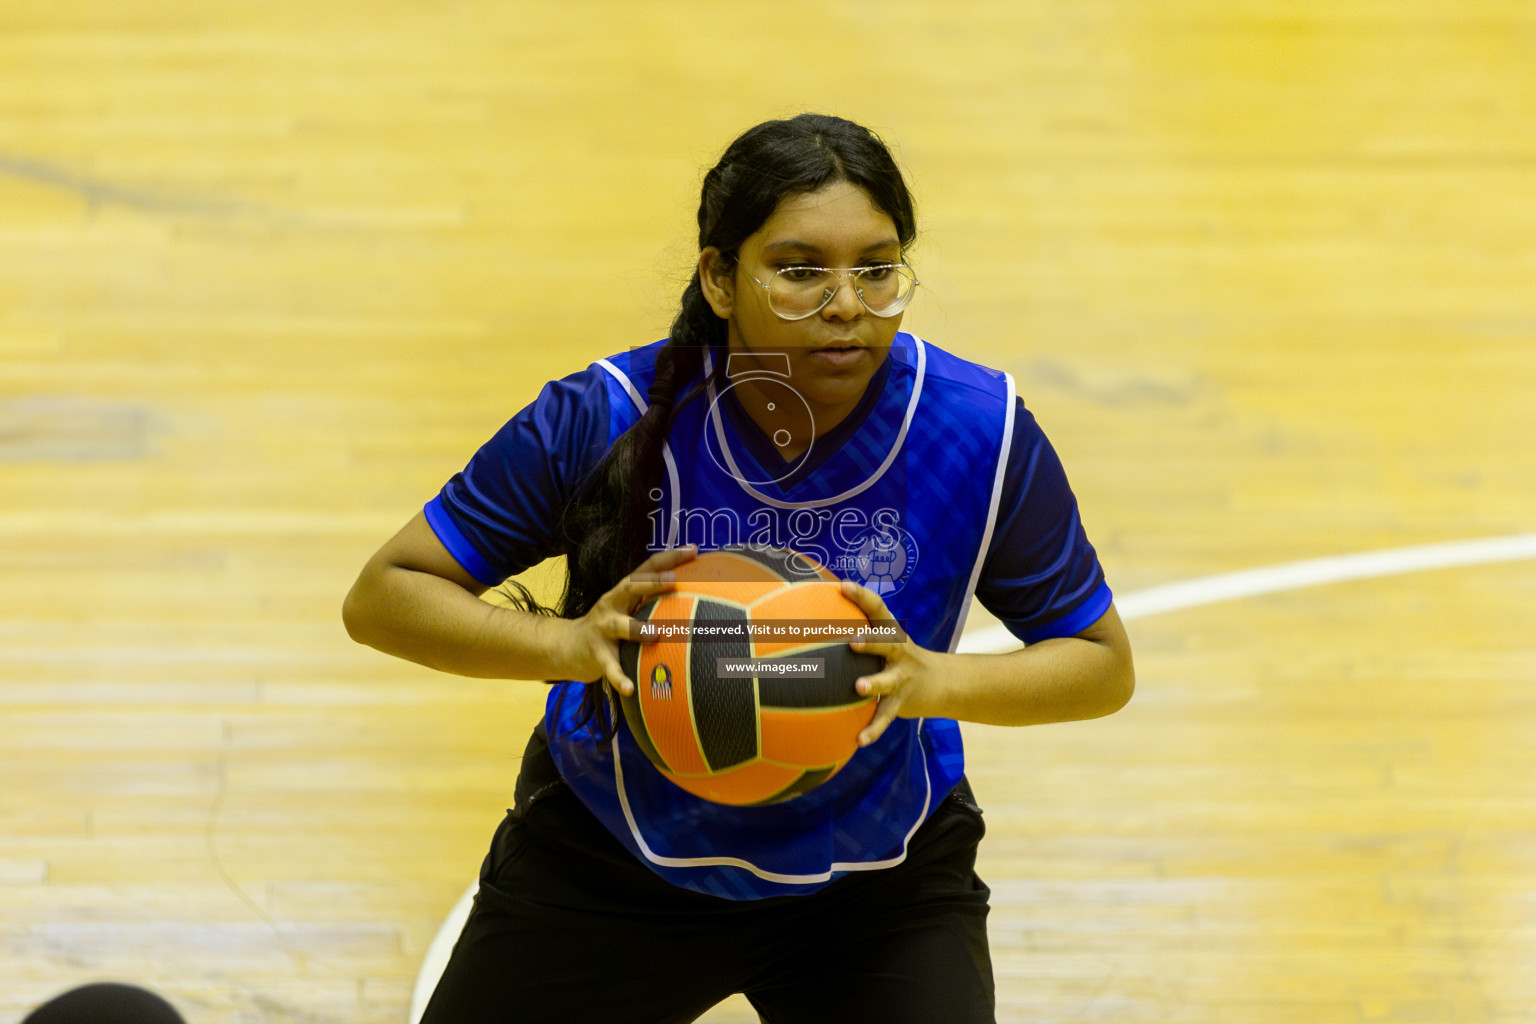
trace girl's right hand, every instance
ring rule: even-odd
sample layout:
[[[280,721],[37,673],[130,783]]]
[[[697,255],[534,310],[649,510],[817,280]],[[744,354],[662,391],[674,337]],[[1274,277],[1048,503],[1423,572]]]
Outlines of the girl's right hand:
[[[619,658],[619,642],[634,638],[639,623],[631,617],[633,612],[649,598],[674,591],[676,586],[672,569],[694,558],[698,552],[696,544],[654,553],[604,595],[586,614],[570,622],[567,656],[572,669],[570,678],[580,681],[594,681],[605,676],[625,697],[634,694],[634,683],[624,675]]]

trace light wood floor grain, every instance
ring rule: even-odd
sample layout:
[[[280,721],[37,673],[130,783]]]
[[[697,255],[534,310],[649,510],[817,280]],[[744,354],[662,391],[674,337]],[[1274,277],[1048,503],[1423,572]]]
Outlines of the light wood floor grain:
[[[1062,454],[1116,591],[1295,559],[1536,529],[1536,16],[1526,1],[1350,0],[690,5],[686,3],[116,3],[12,0],[0,21],[0,1021],[80,981],[116,978],[159,988],[196,1024],[402,1022],[423,949],[475,869],[505,806],[541,688],[441,677],[350,644],[338,606],[360,564],[544,381],[663,334],[688,267],[699,176],[734,134],[760,119],[818,108],[866,121],[894,144],[919,198],[921,292],[906,325],[948,348],[1011,372]],[[1529,560],[1309,589],[1134,621],[1139,696],[1107,721],[1016,731],[969,729],[970,769],[991,828],[980,868],[997,893],[992,921],[1001,1021],[1515,1023],[1536,1010],[1536,565]],[[738,999],[708,1019],[751,1020]]]

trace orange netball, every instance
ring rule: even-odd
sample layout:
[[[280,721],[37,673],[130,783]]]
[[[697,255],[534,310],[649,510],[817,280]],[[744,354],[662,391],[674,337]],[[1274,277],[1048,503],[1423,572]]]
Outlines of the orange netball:
[[[677,568],[678,590],[647,602],[636,613],[654,642],[621,644],[621,665],[636,685],[635,694],[621,699],[624,716],[639,746],[667,779],[699,797],[723,804],[750,805],[783,801],[810,790],[835,774],[857,751],[857,735],[873,719],[876,698],[858,696],[853,685],[856,678],[880,670],[883,658],[853,652],[847,644],[868,621],[860,609],[840,593],[837,576],[804,556],[788,550],[748,546],[711,551]]]

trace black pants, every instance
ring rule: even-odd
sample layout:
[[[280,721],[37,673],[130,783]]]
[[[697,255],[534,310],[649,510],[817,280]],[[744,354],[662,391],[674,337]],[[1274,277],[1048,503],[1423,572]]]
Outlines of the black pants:
[[[542,735],[534,735],[519,778],[517,806],[501,824],[482,869],[479,895],[421,1024],[524,1024],[566,1022],[685,1024],[734,993],[743,993],[768,1024],[968,1024],[993,1021],[993,982],[985,928],[989,891],[974,872],[975,852],[985,827],[964,780],[951,792],[912,838],[906,860],[895,868],[848,874],[812,896],[730,901],[679,888],[656,876],[616,841],[556,775]]]

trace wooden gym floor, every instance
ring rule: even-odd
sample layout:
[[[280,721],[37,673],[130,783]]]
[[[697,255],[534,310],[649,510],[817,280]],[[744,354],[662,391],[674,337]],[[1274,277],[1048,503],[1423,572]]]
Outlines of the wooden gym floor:
[[[970,4],[401,3],[7,2],[0,24],[0,1022],[72,984],[113,977],[159,988],[196,1024],[403,1022],[422,953],[474,871],[505,805],[542,688],[442,677],[350,644],[337,611],[357,568],[544,380],[663,334],[688,267],[698,178],[732,136],[757,120],[817,108],[869,122],[895,146],[919,199],[921,293],[906,324],[931,340],[1010,372],[1063,455],[1112,583],[1125,602],[1153,587],[1247,568],[1536,531],[1536,12],[1525,0],[1160,0]],[[1106,721],[1015,731],[970,729],[971,773],[991,825],[980,868],[997,893],[992,922],[1001,1021],[1509,1023],[1536,1019],[1536,570],[1518,540],[1479,563],[1299,587],[1132,619],[1141,687],[1131,707]],[[751,1020],[738,999],[707,1019]]]

